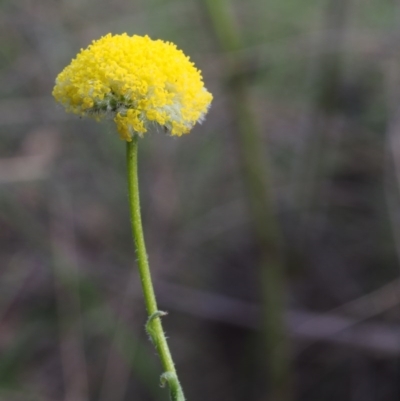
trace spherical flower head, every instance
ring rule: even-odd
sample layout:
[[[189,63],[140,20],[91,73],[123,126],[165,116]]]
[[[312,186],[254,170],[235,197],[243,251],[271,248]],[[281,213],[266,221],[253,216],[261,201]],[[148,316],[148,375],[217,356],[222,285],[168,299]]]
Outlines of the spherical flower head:
[[[99,120],[109,117],[113,118],[122,139],[130,142],[134,134],[143,135],[153,124],[161,126],[172,135],[179,136],[189,132],[196,123],[203,120],[213,98],[204,86],[201,73],[184,53],[171,43],[160,40],[153,40],[146,36],[113,35],[109,34],[91,43],[87,49],[82,50],[57,77],[53,95],[68,111],[84,116],[89,116]]]

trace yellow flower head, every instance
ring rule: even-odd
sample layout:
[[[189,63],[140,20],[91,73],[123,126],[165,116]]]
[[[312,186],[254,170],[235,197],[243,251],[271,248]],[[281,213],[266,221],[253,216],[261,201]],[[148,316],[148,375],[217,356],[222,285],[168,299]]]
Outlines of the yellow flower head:
[[[156,40],[152,40],[148,37],[109,34],[91,43],[87,49],[81,50],[76,57],[57,77],[53,95],[69,112],[93,117],[98,120],[108,116],[114,119],[121,138],[130,141],[135,133],[143,135],[153,123],[157,123],[173,135],[181,135],[189,132],[196,122],[201,122],[210,106],[212,96],[204,86],[200,72],[183,52],[177,49],[173,43]]]

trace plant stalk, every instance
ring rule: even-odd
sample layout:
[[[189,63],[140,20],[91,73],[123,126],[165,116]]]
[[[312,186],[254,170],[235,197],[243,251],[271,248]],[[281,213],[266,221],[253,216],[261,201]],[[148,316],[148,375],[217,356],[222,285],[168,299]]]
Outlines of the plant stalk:
[[[245,60],[239,51],[243,48],[243,40],[236,26],[231,2],[227,0],[202,0],[213,30],[223,52],[229,56],[226,70],[229,78],[227,90],[234,119],[237,128],[238,142],[243,178],[246,189],[255,236],[260,252],[260,281],[263,298],[263,319],[265,335],[266,359],[269,383],[269,390],[268,399],[272,401],[292,401],[291,384],[290,346],[284,321],[285,305],[285,275],[282,252],[280,229],[274,208],[272,189],[272,180],[265,154],[264,144],[254,119],[249,84],[250,75],[244,67],[249,64],[249,60]]]
[[[167,313],[158,310],[157,304],[152,281],[145,243],[141,218],[138,175],[138,136],[134,135],[131,142],[127,142],[127,146],[126,150],[129,199],[131,223],[135,246],[140,277],[145,300],[146,309],[149,317],[146,326],[146,330],[161,360],[165,372],[161,376],[161,384],[169,383],[171,401],[185,401],[182,389],[179,382],[174,364],[163,329],[160,317]]]

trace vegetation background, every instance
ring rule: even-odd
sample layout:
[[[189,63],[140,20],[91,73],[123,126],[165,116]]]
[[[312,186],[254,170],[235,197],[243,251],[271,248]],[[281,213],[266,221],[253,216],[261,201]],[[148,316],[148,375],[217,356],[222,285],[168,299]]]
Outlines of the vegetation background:
[[[235,0],[125,0],[101,1],[1,0],[0,9],[0,400],[80,401],[167,400],[166,390],[158,387],[161,366],[143,329],[146,318],[130,231],[125,169],[125,149],[112,124],[101,124],[66,114],[50,95],[57,74],[81,48],[108,32],[136,34],[173,41],[197,64],[214,99],[206,122],[178,140],[154,131],[140,142],[140,172],[143,221],[160,307],[170,312],[164,323],[187,400],[272,401],[308,400],[376,401],[400,399],[400,291],[399,268],[400,246],[400,28],[400,6],[390,0]]]

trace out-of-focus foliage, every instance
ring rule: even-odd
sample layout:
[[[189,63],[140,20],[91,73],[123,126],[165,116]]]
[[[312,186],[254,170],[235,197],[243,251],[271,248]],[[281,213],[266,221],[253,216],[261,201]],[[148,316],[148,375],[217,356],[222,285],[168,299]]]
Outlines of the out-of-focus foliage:
[[[176,139],[155,131],[140,142],[140,172],[143,219],[148,248],[161,309],[170,311],[164,323],[188,400],[219,399],[237,401],[267,399],[269,385],[263,344],[259,254],[248,206],[237,131],[228,96],[235,80],[230,75],[231,54],[222,52],[202,0],[64,1],[0,1],[0,398],[6,400],[165,400],[168,394],[156,386],[161,368],[143,329],[146,320],[128,219],[124,142],[119,140],[112,124],[99,124],[67,114],[50,97],[56,75],[81,48],[108,32],[144,35],[174,42],[199,66],[214,100],[206,121],[187,136]],[[398,371],[400,348],[398,261],[399,237],[399,108],[400,91],[399,6],[393,1],[307,0],[233,1],[230,5],[244,46],[234,56],[240,57],[255,121],[264,144],[263,153],[271,168],[273,205],[282,236],[287,301],[285,318],[292,343],[293,392],[295,400],[338,400],[360,401],[397,400],[399,392]]]

